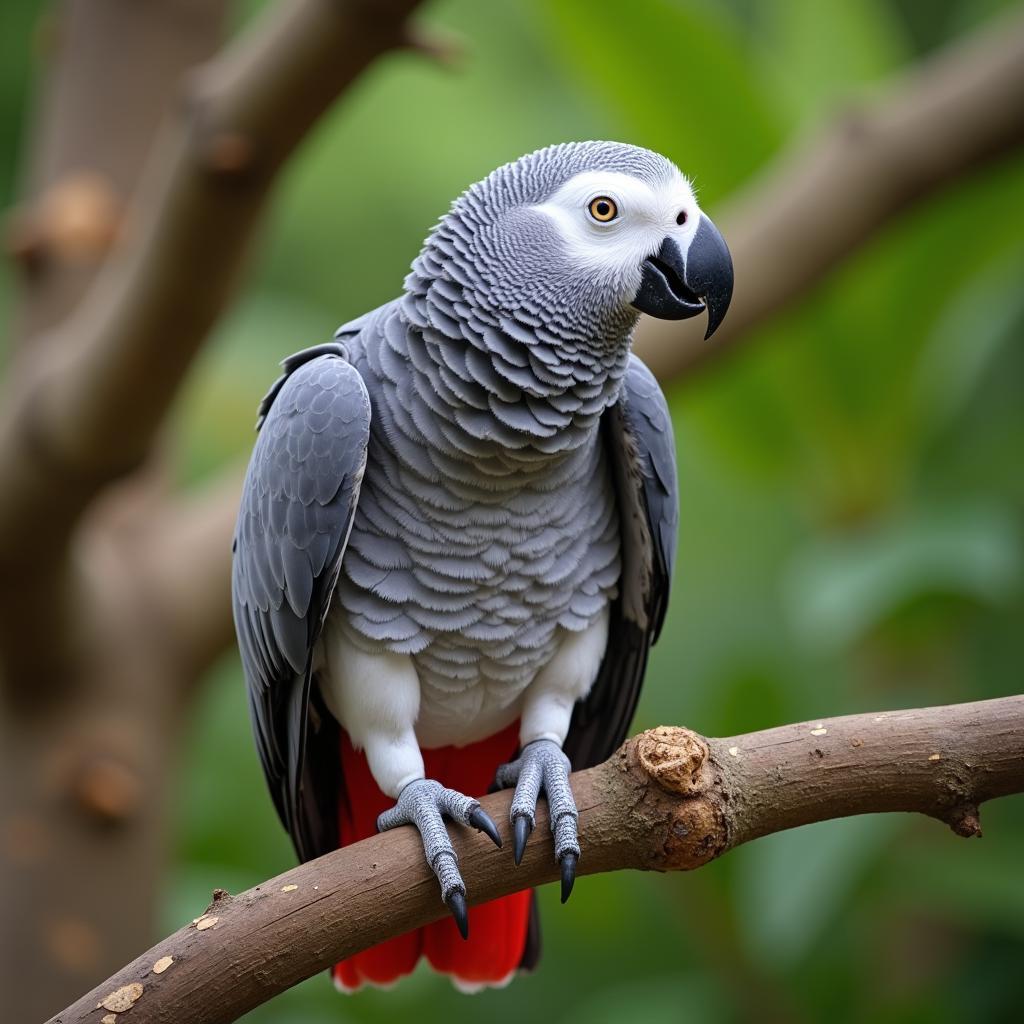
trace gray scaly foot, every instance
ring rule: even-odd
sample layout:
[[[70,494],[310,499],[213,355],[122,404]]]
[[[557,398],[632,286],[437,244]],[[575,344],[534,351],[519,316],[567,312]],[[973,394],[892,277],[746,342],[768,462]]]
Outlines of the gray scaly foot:
[[[443,815],[462,824],[472,826],[484,833],[500,848],[502,843],[494,822],[480,806],[478,801],[441,785],[438,781],[421,779],[408,783],[400,793],[396,805],[379,816],[377,822],[378,831],[383,832],[402,825],[413,824],[420,832],[427,861],[440,883],[442,899],[449,908],[464,939],[469,935],[465,885],[457,866],[457,856],[444,823]]]
[[[534,827],[537,800],[542,787],[548,801],[556,856],[561,868],[561,901],[565,903],[573,888],[580,849],[578,839],[578,813],[569,783],[570,763],[558,744],[551,740],[541,739],[527,745],[516,760],[500,767],[496,775],[496,783],[501,789],[516,785],[510,812],[514,835],[514,858],[517,865],[521,862],[527,839]]]

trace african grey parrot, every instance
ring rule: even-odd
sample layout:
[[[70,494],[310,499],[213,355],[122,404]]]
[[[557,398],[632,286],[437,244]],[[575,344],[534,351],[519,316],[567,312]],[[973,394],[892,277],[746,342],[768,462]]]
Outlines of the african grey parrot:
[[[662,155],[616,142],[551,145],[500,168],[462,194],[429,235],[398,298],[338,329],[334,341],[291,356],[259,409],[259,434],[244,484],[233,552],[233,607],[258,751],[279,814],[303,860],[400,824],[415,824],[452,917],[357,955],[333,969],[340,989],[387,983],[412,970],[421,954],[465,990],[498,984],[536,962],[538,933],[532,892],[467,909],[465,888],[443,819],[474,826],[502,845],[497,828],[476,800],[492,783],[515,788],[511,811],[515,862],[522,856],[540,790],[547,794],[564,901],[572,888],[580,848],[569,772],[601,762],[622,742],[636,705],[648,654],[663,622],[675,549],[678,509],[673,437],[664,396],[629,344],[639,312],[676,320],[708,311],[708,337],[725,316],[733,286],[730,253],[681,172]]]

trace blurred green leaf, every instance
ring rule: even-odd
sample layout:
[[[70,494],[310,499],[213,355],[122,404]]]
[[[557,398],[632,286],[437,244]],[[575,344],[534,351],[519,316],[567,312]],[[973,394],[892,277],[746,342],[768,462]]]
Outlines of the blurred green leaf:
[[[1024,796],[1016,795],[986,803],[981,813],[985,839],[965,841],[951,834],[939,823],[918,819],[893,849],[879,872],[878,898],[901,921],[916,923],[921,937],[936,936],[938,945],[947,951],[941,977],[933,985],[959,1013],[956,1020],[1015,1021],[1024,989],[1018,968],[1024,951],[1024,891],[1019,880],[1020,851],[1024,836]]]
[[[1024,247],[1016,246],[995,261],[968,275],[953,295],[922,353],[917,374],[917,401],[925,431],[932,432],[949,429],[971,401],[975,399],[986,377],[1005,346],[1019,341],[1024,334],[1024,291],[1019,287],[1024,275]]]
[[[963,848],[961,843],[948,841],[943,837],[930,836],[927,849],[921,842],[915,846],[913,856],[900,856],[900,871],[893,880],[898,883],[892,896],[905,903],[910,903],[934,917],[944,918],[957,925],[981,929],[993,929],[1024,939],[1024,887],[1021,883],[1021,861],[1019,848],[1014,846],[1012,836],[1002,833],[999,842],[986,841],[984,851]],[[1015,805],[1018,818],[1024,810],[1024,800],[1018,795],[1007,802]],[[1013,813],[1012,806],[1002,808],[1002,813]],[[934,899],[935,892],[941,892],[941,899]],[[986,822],[985,826],[991,837],[991,830]]]
[[[872,863],[879,858],[903,822],[896,815],[874,815],[818,823],[768,836],[736,851],[734,898],[736,913],[742,917],[741,936],[755,959],[781,967],[792,967],[807,956],[825,933],[833,929]]]
[[[617,114],[624,140],[654,149],[673,159],[694,181],[704,205],[735,187],[778,147],[781,140],[780,121],[770,93],[745,55],[740,25],[729,17],[724,7],[677,0],[639,0],[626,10],[614,0],[554,0],[541,6],[550,26],[550,42],[596,94]]]
[[[0,38],[0,195],[6,198],[13,195],[18,179],[18,161],[20,146],[27,142],[26,129],[32,109],[29,99],[32,76],[36,69],[31,58],[38,57],[45,34],[52,31],[52,23],[44,24],[46,5],[40,0],[25,2],[12,2],[8,1],[4,6],[4,23]]]
[[[775,94],[786,100],[795,123],[802,125],[834,112],[836,107],[848,103],[862,86],[876,81],[898,66],[907,53],[901,30],[891,6],[879,0],[834,0],[830,3],[820,3],[813,0],[775,0],[756,9],[758,29],[764,33],[764,41],[757,51],[775,85]]]
[[[871,519],[905,496],[906,482],[929,434],[919,415],[919,359],[938,323],[948,315],[949,296],[962,293],[966,267],[989,267],[1014,262],[1020,241],[1019,224],[1005,215],[1019,196],[1023,164],[1015,159],[984,177],[960,188],[953,197],[920,210],[853,254],[850,260],[793,311],[757,331],[749,340],[741,359],[733,360],[723,371],[703,379],[688,397],[693,424],[718,455],[766,486],[786,480],[792,494],[800,489],[808,512],[818,522],[846,522]],[[978,321],[988,322],[991,297],[963,292]],[[1014,303],[1019,292],[1003,279],[1005,302]],[[998,303],[990,307],[1000,324]]]
[[[567,1024],[613,1024],[634,1019],[641,1013],[644,1024],[678,1024],[682,1020],[698,1020],[713,1015],[718,1001],[716,994],[706,978],[695,972],[681,970],[678,975],[663,977],[633,977],[602,988],[599,993],[583,993],[570,1012],[560,1019]]]
[[[1022,560],[1020,533],[1010,511],[997,505],[977,503],[921,508],[892,521],[853,535],[812,540],[796,552],[784,580],[784,593],[793,634],[810,650],[841,652],[907,603],[927,594],[951,594],[990,604],[1002,604],[1020,588]]]

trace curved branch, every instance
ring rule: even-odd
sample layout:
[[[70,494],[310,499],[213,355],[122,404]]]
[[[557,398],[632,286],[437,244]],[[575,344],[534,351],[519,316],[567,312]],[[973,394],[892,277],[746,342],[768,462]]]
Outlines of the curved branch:
[[[0,498],[0,554],[16,553],[25,536],[44,518],[51,542],[67,536],[85,506],[107,482],[130,471],[144,459],[194,354],[229,296],[266,195],[282,165],[336,96],[380,53],[408,45],[403,22],[419,0],[296,0],[273,6],[256,27],[192,75],[181,103],[157,142],[139,188],[132,239],[107,262],[81,305],[16,368],[0,449],[0,474],[6,485]]]
[[[223,43],[229,0],[151,0],[144,4],[125,4],[109,0],[74,0],[49,6],[36,29],[45,69],[32,116],[26,165],[28,193],[14,212],[13,253],[21,271],[12,332],[14,346],[43,335],[73,310],[98,269],[124,232],[123,208],[134,191],[161,122],[178,91],[184,71],[211,59]]]
[[[944,820],[963,836],[980,835],[978,807],[984,800],[1024,791],[1024,695],[991,701],[807,722],[724,739],[706,739],[683,728],[661,727],[628,740],[606,763],[572,776],[584,852],[579,865],[581,875],[621,869],[691,870],[754,838],[812,822],[875,811],[916,811]],[[340,959],[441,917],[445,910],[414,830],[403,828],[355,844],[298,867],[235,897],[218,890],[206,914],[160,943],[51,1020],[50,1024],[94,1022],[98,1005],[131,1007],[133,1024],[170,1020],[225,1024]],[[520,867],[512,870],[509,850],[498,853],[484,836],[463,833],[459,838],[460,867],[473,903],[557,879],[558,866],[551,855],[544,805]],[[495,820],[507,822],[511,796],[506,791],[481,800]]]
[[[170,654],[184,682],[197,686],[204,672],[226,651],[225,632],[233,638],[230,584],[232,538],[245,468],[243,464],[225,470],[200,490],[168,501],[143,535],[135,562],[139,572],[146,575],[146,590],[153,595]]]
[[[154,145],[123,229],[126,241],[108,257],[83,300],[58,326],[23,349],[7,380],[0,431],[0,569],[20,584],[0,596],[0,651],[6,680],[32,679],[31,700],[56,692],[73,673],[82,628],[75,611],[88,602],[69,541],[85,510],[107,484],[130,473],[150,455],[158,429],[200,344],[229,297],[264,201],[281,167],[329,105],[372,60],[387,50],[411,45],[403,22],[419,0],[296,0],[272,6],[257,26],[191,75],[181,98]]]
[[[962,178],[968,171],[1024,145],[1024,17],[1019,10],[994,20],[967,40],[955,44],[907,72],[870,102],[837,118],[823,134],[786,152],[765,174],[726,206],[718,219],[733,253],[737,286],[729,315],[711,345],[703,341],[703,317],[678,324],[644,317],[636,335],[637,350],[662,382],[687,373],[706,361],[719,358],[748,336],[749,332],[810,289],[901,212]]]

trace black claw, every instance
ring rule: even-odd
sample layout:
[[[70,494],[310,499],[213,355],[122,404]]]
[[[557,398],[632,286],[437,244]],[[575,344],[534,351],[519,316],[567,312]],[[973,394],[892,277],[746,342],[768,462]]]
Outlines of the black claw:
[[[468,915],[465,894],[458,890],[454,890],[449,896],[445,902],[451,912],[460,933],[464,940],[468,938],[469,925],[468,920]]]
[[[575,879],[578,856],[570,851],[563,854],[560,862],[561,868],[561,904],[566,903],[572,891]]]
[[[514,860],[517,867],[521,862],[528,837],[532,831],[533,826],[529,819],[526,815],[518,815],[514,820]]]
[[[488,836],[499,849],[502,847],[502,840],[498,832],[495,822],[491,818],[483,809],[478,807],[471,812],[468,817],[469,824]]]

